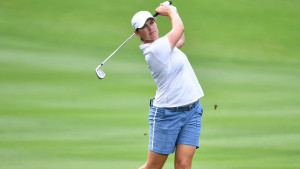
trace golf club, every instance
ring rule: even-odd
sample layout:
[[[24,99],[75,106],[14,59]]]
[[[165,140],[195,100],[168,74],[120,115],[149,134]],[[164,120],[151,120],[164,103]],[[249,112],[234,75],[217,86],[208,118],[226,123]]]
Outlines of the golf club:
[[[128,39],[124,42],[109,56],[95,69],[95,71],[99,79],[103,79],[105,77],[105,73],[99,68],[102,67],[105,63],[105,62],[111,58],[116,52],[130,40],[135,34],[134,32]],[[173,4],[172,3],[172,1],[167,1],[165,2],[164,3],[164,4],[169,5]],[[156,17],[159,13],[156,12],[153,16],[154,17]]]

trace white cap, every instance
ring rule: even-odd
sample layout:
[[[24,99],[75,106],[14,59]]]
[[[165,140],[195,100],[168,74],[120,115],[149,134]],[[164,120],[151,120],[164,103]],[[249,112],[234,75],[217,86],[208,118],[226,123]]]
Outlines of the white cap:
[[[151,18],[155,19],[157,18],[153,17],[151,13],[147,11],[140,11],[136,13],[133,17],[131,22],[132,24],[132,26],[135,30],[139,28],[142,28],[147,20],[147,19]]]

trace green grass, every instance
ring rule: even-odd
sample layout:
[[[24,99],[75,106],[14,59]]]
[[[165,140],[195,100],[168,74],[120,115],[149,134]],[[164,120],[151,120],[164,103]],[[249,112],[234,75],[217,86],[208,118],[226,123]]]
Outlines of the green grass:
[[[72,168],[131,169],[140,167],[147,159],[148,129],[147,116],[149,98],[154,96],[156,88],[138,45],[140,41],[135,37],[104,65],[103,69],[108,76],[103,80],[98,80],[93,69],[132,34],[130,19],[137,10],[153,10],[161,1],[86,1],[61,1],[13,0],[1,2],[0,9],[0,136],[0,169],[67,169]],[[186,31],[186,43],[182,50],[187,54],[205,92],[205,96],[201,100],[204,110],[200,147],[196,152],[192,169],[251,169],[255,168],[282,169],[300,169],[300,122],[300,98],[300,48],[300,2],[295,0],[255,0],[251,1],[237,0],[220,1],[214,0],[199,1],[193,0],[188,3],[184,1],[174,1],[184,22]],[[171,28],[168,18],[158,17],[157,21],[162,36]],[[174,155],[171,155],[164,168],[169,169],[173,168]],[[215,103],[219,107],[214,110]]]

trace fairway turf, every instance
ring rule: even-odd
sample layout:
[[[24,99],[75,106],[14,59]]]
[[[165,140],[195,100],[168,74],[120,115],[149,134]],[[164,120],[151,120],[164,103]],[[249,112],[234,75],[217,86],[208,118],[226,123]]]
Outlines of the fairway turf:
[[[153,11],[161,1],[82,1],[78,0],[72,1],[44,1],[30,0],[28,1],[2,1],[0,8],[0,169],[118,169],[133,169],[142,166],[147,159],[148,136],[148,122],[147,117],[150,98],[154,97],[156,88],[145,61],[139,48],[140,40],[136,37],[129,42],[106,63],[102,69],[106,74],[105,79],[99,80],[94,72],[95,68],[132,34],[130,22],[134,13],[140,10]],[[235,0],[219,1],[213,0],[199,1],[193,0],[188,3],[181,1],[173,1],[179,12],[185,25],[186,45],[181,49],[187,54],[206,95],[200,100],[204,109],[200,146],[194,157],[192,169],[300,169],[300,113],[299,97],[300,89],[300,32],[300,2],[295,0],[261,0],[245,1]],[[161,35],[171,28],[169,19],[159,16],[157,22]],[[170,156],[163,169],[173,169],[174,154]],[[216,111],[213,105],[218,105]]]

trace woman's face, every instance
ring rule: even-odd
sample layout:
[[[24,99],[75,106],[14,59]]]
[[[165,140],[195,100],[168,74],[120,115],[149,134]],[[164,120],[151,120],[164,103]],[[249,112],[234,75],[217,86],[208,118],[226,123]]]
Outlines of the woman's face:
[[[145,23],[145,24],[142,28],[138,28],[135,32],[137,35],[138,36],[141,38],[144,43],[150,43],[154,41],[159,38],[158,33],[158,29],[154,19],[153,18],[149,18]]]

